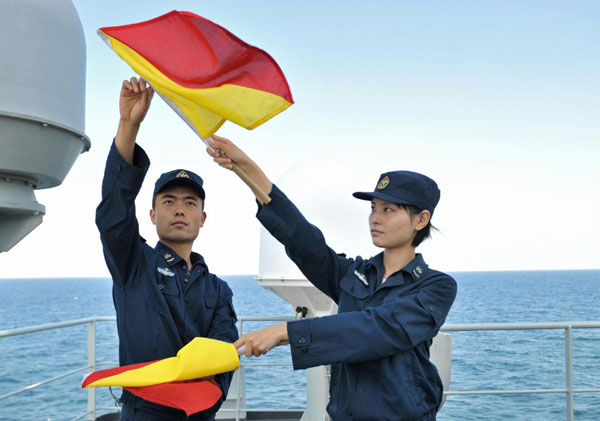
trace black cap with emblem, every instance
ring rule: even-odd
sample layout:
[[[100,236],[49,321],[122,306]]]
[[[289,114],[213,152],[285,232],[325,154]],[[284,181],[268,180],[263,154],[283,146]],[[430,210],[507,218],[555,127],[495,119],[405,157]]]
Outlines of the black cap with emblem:
[[[202,200],[205,200],[205,192],[203,188],[203,182],[202,178],[193,172],[181,169],[177,169],[162,174],[155,183],[154,194],[155,195],[166,188],[175,185],[182,185],[190,187],[196,190]]]
[[[440,191],[435,181],[424,175],[415,172],[407,171],[394,171],[381,174],[374,192],[356,192],[352,195],[358,199],[367,200],[371,200],[375,198],[397,204],[412,205],[422,210],[428,210],[432,215],[440,197]]]

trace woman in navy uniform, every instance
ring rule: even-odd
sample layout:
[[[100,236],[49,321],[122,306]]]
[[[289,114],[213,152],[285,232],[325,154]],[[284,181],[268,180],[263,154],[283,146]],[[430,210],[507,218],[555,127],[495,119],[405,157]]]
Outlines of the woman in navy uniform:
[[[285,246],[286,252],[310,282],[338,303],[338,315],[287,322],[247,333],[235,343],[237,348],[245,346],[245,355],[258,357],[278,345],[290,344],[294,370],[331,364],[330,402],[326,408],[333,420],[434,420],[442,399],[443,387],[437,369],[429,360],[429,347],[444,322],[456,295],[456,283],[449,275],[430,269],[415,248],[430,235],[432,214],[440,196],[436,183],[425,175],[407,171],[393,171],[381,175],[373,192],[353,193],[356,198],[371,201],[369,223],[373,243],[384,251],[371,258],[347,258],[328,247],[320,230],[309,223],[291,201],[270,181],[256,164],[229,140],[214,135],[211,145],[217,152],[207,151],[220,166],[232,170],[232,160],[271,198],[270,203],[259,203],[257,218],[273,236]]]

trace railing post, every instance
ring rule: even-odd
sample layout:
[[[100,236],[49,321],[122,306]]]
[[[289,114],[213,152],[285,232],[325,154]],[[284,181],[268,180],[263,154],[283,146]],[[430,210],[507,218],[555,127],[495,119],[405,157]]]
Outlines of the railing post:
[[[565,330],[565,365],[566,369],[565,373],[566,379],[566,401],[567,421],[573,421],[574,417],[573,398],[574,393],[573,390],[573,369],[572,346],[572,327],[570,324]]]
[[[243,365],[240,368],[240,373],[238,373],[237,380],[237,387],[236,410],[236,415],[235,420],[238,421],[240,420],[240,415],[241,393],[241,382],[242,378],[241,373],[244,369]],[[239,336],[240,338],[243,334],[243,318],[239,320]],[[240,358],[241,360],[241,356],[240,354]],[[240,364],[241,366],[241,362],[240,360]],[[244,374],[244,378],[245,380],[245,376]]]
[[[96,324],[95,320],[88,323],[88,335],[87,339],[88,345],[88,365],[91,371],[96,371]],[[90,387],[88,390],[88,403],[87,407],[88,411],[88,421],[92,421],[96,420],[96,388]]]

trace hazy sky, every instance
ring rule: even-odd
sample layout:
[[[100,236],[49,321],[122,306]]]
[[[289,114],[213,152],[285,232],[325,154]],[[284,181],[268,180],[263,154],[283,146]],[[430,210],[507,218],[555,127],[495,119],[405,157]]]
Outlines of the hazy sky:
[[[432,222],[442,230],[420,248],[430,266],[443,271],[600,268],[600,3],[596,1],[328,1],[283,2],[279,1],[150,1],[138,2],[74,0],[86,35],[87,53],[86,133],[92,140],[91,151],[80,156],[61,187],[36,192],[37,200],[46,206],[45,222],[7,253],[0,254],[1,277],[108,276],[94,219],[105,159],[118,123],[118,97],[121,81],[133,75],[131,69],[99,39],[95,31],[100,27],[132,23],[153,18],[174,9],[191,11],[220,24],[245,41],[266,50],[278,62],[288,80],[296,104],[252,132],[227,123],[217,133],[233,139],[252,156],[275,182],[291,168],[318,160],[305,184],[298,183],[288,195],[299,199],[312,193],[311,211],[348,224],[348,229],[362,233],[358,245],[349,240],[335,250],[349,254],[378,252],[368,242],[368,202],[351,202],[364,207],[364,216],[344,220],[346,205],[335,206],[327,200],[328,193],[374,189],[379,173],[400,168],[426,173],[437,181],[443,195]],[[236,176],[215,166],[205,153],[201,141],[157,95],[138,138],[153,162],[136,205],[142,233],[151,245],[158,239],[148,217],[152,186],[161,172],[180,167],[193,169],[205,179],[208,218],[194,249],[204,255],[212,272],[220,274],[257,274],[259,230],[253,196]]]

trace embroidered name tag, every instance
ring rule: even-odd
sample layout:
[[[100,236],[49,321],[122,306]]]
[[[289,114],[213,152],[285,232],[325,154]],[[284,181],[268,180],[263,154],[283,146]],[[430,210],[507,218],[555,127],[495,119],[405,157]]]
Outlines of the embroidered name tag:
[[[171,277],[175,277],[175,273],[168,268],[165,268],[157,267],[157,271],[163,275]]]
[[[355,270],[354,273],[357,278],[366,286],[368,286],[369,285],[367,280],[364,274],[362,274]]]

